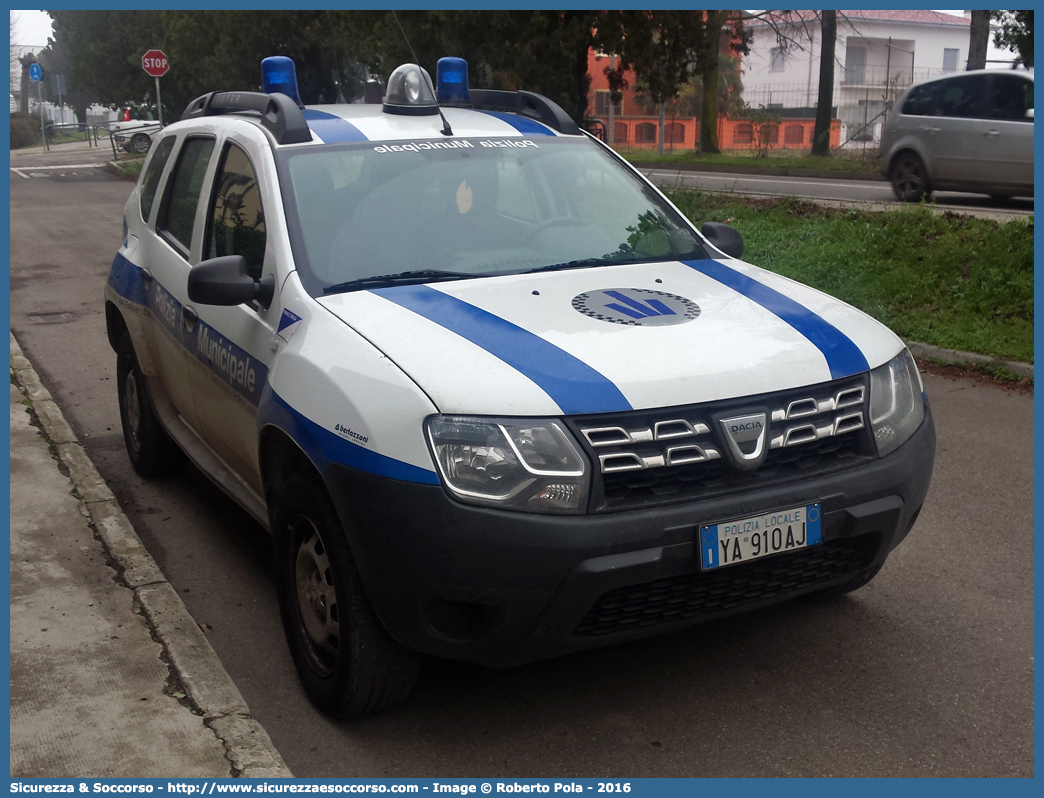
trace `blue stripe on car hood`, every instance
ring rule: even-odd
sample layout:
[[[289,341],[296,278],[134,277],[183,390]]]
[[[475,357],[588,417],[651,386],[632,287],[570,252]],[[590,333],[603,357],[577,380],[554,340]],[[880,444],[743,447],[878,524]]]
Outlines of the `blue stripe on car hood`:
[[[701,260],[682,261],[685,265],[731,288],[773,313],[800,333],[820,350],[826,358],[832,380],[866,371],[870,368],[863,353],[851,339],[827,321],[796,301],[718,261],[707,259]]]
[[[631,405],[613,382],[585,363],[542,338],[496,315],[426,285],[415,285],[376,289],[372,292],[453,332],[475,344],[525,375],[547,393],[566,414],[585,414],[631,410]]]

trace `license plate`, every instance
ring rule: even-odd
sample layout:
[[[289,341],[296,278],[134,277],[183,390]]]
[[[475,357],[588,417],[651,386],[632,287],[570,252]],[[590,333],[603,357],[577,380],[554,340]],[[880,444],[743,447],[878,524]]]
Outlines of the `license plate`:
[[[821,504],[814,504],[700,527],[699,535],[702,569],[708,570],[751,561],[766,556],[816,545],[821,542]]]

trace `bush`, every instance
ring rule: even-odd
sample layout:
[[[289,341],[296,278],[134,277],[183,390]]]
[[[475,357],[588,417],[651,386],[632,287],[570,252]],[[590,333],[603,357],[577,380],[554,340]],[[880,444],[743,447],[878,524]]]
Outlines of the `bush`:
[[[13,113],[10,116],[10,148],[14,149],[41,144],[41,133],[39,119],[29,114]]]

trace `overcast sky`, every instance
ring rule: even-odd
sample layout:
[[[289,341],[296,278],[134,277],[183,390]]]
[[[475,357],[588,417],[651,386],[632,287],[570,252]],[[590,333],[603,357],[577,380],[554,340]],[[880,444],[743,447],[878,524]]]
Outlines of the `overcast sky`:
[[[16,24],[12,43],[31,46],[44,46],[51,35],[51,19],[44,11],[28,10],[12,10],[11,15]]]

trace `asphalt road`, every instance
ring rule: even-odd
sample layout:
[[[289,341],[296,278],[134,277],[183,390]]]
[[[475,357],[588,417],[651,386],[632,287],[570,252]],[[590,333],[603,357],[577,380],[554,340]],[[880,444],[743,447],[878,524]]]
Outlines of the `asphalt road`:
[[[641,168],[642,172],[661,188],[686,187],[711,192],[733,193],[756,197],[795,197],[841,207],[862,207],[874,210],[893,210],[904,206],[895,199],[889,183],[883,181],[849,180],[840,176],[836,178],[819,178],[687,171]],[[932,194],[935,210],[962,213],[1003,221],[1024,218],[1033,214],[1033,199],[1018,198],[994,200],[984,195],[939,191]]]
[[[178,591],[292,770],[299,776],[1029,776],[1033,774],[1033,397],[959,380],[925,378],[939,433],[938,457],[932,489],[916,527],[871,586],[835,603],[796,602],[667,636],[504,671],[430,660],[412,699],[394,711],[348,723],[331,722],[309,706],[295,678],[279,620],[265,533],[191,466],[166,479],[146,483],[134,474],[124,452],[116,399],[115,360],[105,338],[101,289],[120,239],[122,207],[131,187],[94,168],[11,176],[11,327],[160,566]]]

